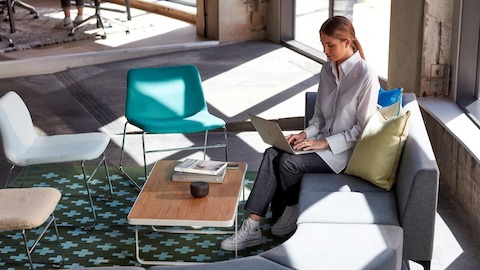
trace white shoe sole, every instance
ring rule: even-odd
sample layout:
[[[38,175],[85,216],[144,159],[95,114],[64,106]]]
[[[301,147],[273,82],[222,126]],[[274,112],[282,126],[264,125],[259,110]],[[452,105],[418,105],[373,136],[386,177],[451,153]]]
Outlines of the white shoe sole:
[[[64,24],[60,26],[62,27],[60,28],[67,30],[69,30],[73,29],[74,25],[73,27],[73,24]]]
[[[279,228],[275,228],[275,226],[274,225],[271,229],[271,233],[276,236],[284,236],[289,234],[295,231],[297,227],[297,224],[295,223],[292,225],[287,227]]]
[[[252,240],[237,244],[237,250],[241,250],[246,248],[249,247],[260,245],[262,244],[262,238],[258,238],[260,239],[252,239]],[[227,243],[221,242],[221,249],[228,251],[235,251],[235,243]]]
[[[80,18],[79,20],[75,19],[73,22],[73,25],[76,26],[77,26],[82,23],[85,19],[83,17],[80,21]]]

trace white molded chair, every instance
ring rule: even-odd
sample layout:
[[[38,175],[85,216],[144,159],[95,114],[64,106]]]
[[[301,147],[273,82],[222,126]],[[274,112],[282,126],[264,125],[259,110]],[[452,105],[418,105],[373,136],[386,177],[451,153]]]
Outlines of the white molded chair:
[[[25,247],[31,269],[34,269],[31,255],[39,242],[53,223],[62,261],[61,260],[60,267],[64,266],[64,256],[60,241],[58,230],[53,213],[61,197],[61,193],[57,189],[49,187],[40,187],[36,188],[25,188],[21,189],[13,188],[0,190],[0,231],[21,230]],[[30,246],[26,234],[26,230],[30,230],[39,227],[46,222],[45,227],[34,242]]]
[[[107,134],[100,132],[55,135],[47,136],[38,134],[35,130],[30,113],[26,105],[17,93],[10,91],[0,98],[0,131],[2,136],[4,151],[7,159],[12,165],[11,169],[6,181],[5,187],[7,187],[9,181],[13,170],[15,166],[22,166],[27,167],[33,165],[38,165],[80,161],[83,175],[95,225],[97,220],[92,197],[89,186],[89,182],[95,174],[98,168],[103,164],[108,181],[111,195],[113,194],[113,190],[110,179],[105,154],[105,150],[111,138]],[[85,168],[85,161],[99,158],[103,157],[88,178]]]

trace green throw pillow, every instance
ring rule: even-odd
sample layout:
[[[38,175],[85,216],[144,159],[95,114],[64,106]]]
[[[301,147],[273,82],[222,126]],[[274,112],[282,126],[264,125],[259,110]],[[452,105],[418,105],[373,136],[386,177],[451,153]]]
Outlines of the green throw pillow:
[[[408,135],[408,121],[410,114],[410,110],[399,116],[386,117],[378,109],[368,122],[360,138],[357,142],[351,157],[346,168],[345,173],[359,177],[372,183],[388,191],[391,189],[396,180],[396,175],[399,162],[405,141]]]

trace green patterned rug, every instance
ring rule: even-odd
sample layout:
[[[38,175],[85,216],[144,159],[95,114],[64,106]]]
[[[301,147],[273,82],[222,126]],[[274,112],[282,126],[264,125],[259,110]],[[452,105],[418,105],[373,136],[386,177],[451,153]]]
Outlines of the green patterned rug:
[[[138,193],[130,184],[114,167],[110,167],[110,171],[114,193],[113,197],[107,201],[102,200],[103,195],[108,195],[108,185],[105,179],[103,170],[99,169],[90,186],[95,201],[98,223],[93,230],[83,230],[82,225],[90,225],[93,220],[81,173],[80,166],[38,166],[29,168],[24,181],[24,187],[54,187],[62,192],[62,198],[57,207],[55,213],[63,250],[65,254],[65,268],[95,266],[132,265],[148,267],[137,262],[135,255],[135,227],[127,224],[127,216],[136,198]],[[231,259],[235,257],[233,252],[224,251],[220,249],[220,241],[229,235],[213,235],[186,233],[182,234],[175,234],[154,232],[151,227],[139,227],[140,247],[143,260],[157,260],[211,262]],[[0,269],[27,269],[29,265],[25,252],[21,232],[0,232]],[[55,236],[53,230],[49,230],[37,246],[32,258],[35,264],[36,269],[52,269],[52,263],[61,263]],[[270,234],[269,214],[263,223],[262,221],[263,245],[237,252],[239,257],[254,255],[277,245],[285,240]],[[144,182],[142,168],[126,168],[127,173],[140,184]],[[247,172],[245,182],[248,189],[252,187],[255,173]],[[22,177],[22,172],[8,187],[18,187],[21,183]],[[27,234],[31,242],[41,230],[33,230]],[[243,220],[243,202],[240,202],[239,215],[239,221]],[[181,230],[190,228],[174,228]]]

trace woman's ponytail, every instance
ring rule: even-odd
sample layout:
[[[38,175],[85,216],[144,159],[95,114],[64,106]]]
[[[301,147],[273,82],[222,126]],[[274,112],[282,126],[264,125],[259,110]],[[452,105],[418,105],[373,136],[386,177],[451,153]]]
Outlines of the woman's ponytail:
[[[360,55],[362,59],[366,61],[362,46],[361,45],[357,38],[355,37],[351,38],[351,39],[353,43],[354,49],[354,53],[357,49],[358,50]]]

